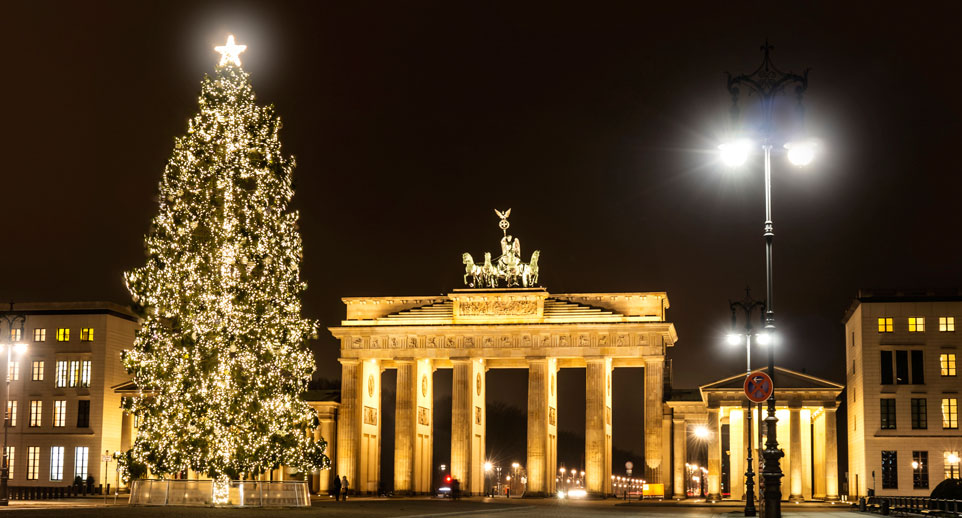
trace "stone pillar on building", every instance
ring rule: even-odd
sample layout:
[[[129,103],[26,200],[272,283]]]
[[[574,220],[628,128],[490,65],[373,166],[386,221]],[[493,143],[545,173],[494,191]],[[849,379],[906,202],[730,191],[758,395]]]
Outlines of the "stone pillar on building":
[[[459,480],[462,493],[469,494],[481,494],[483,490],[484,476],[483,469],[485,445],[485,393],[483,360],[472,358],[458,358],[453,360],[451,459],[451,476]]]
[[[797,401],[789,401],[790,414],[789,429],[789,455],[790,459],[789,464],[789,485],[790,493],[789,500],[795,502],[804,500],[803,491],[803,479],[801,427],[801,403]]]
[[[743,442],[745,422],[742,410],[736,407],[730,407],[728,420],[729,428],[729,482],[730,498],[734,500],[740,500],[744,498],[745,486],[745,478],[747,450]]]
[[[826,495],[826,486],[825,463],[826,452],[825,437],[825,414],[823,410],[818,410],[813,415],[812,423],[813,427],[812,456],[813,472],[812,476],[813,480],[813,500],[824,500]]]
[[[824,409],[825,431],[825,462],[826,500],[835,501],[839,499],[839,487],[838,472],[836,414],[835,402],[833,400],[830,408],[827,404]]]
[[[348,481],[361,494],[377,494],[380,480],[380,461],[381,425],[382,421],[380,413],[381,388],[380,384],[381,372],[380,361],[373,359],[369,359],[361,362],[360,366],[361,376],[359,389],[361,406],[360,411],[360,438],[356,487],[354,482]]]
[[[662,439],[661,426],[663,411],[664,361],[664,357],[645,358],[645,376],[644,381],[645,403],[644,407],[645,417],[645,480],[650,483],[664,483],[661,464],[662,458]]]
[[[673,471],[674,475],[673,492],[674,499],[683,499],[687,497],[687,470],[686,466],[687,462],[687,424],[683,417],[675,416],[672,421],[673,427],[673,442],[674,446]]]
[[[586,362],[586,407],[585,482],[588,493],[597,496],[604,496],[611,493],[612,456],[611,431],[611,379],[612,365],[611,358],[589,358]]]
[[[416,368],[416,414],[413,475],[414,491],[419,494],[426,494],[431,492],[433,483],[433,378],[434,367],[432,361],[427,359],[417,361]]]
[[[411,495],[414,491],[414,478],[417,392],[418,388],[417,367],[415,360],[411,359],[399,359],[395,361],[397,375],[396,398],[395,433],[394,472],[394,493],[401,495]]]
[[[527,454],[526,471],[527,477],[526,496],[549,496],[555,492],[555,474],[557,467],[556,451],[557,443],[557,405],[556,386],[557,360],[553,358],[529,358],[527,418]]]
[[[315,441],[323,440],[327,442],[326,453],[332,460],[332,469],[319,471],[317,474],[314,490],[317,494],[327,494],[332,478],[335,474],[337,458],[336,452],[337,442],[336,437],[337,407],[332,404],[319,407],[315,407],[319,420],[319,425],[314,431],[314,435]]]
[[[717,501],[721,499],[721,433],[718,404],[710,402],[708,410],[708,431],[709,429],[707,460],[708,464],[708,483],[707,487],[708,491],[708,499]]]
[[[356,359],[343,359],[339,360],[342,365],[341,388],[341,398],[336,446],[337,456],[336,472],[343,477],[347,477],[351,486],[355,491],[359,489],[358,478],[360,443],[361,411],[361,361]]]
[[[663,404],[662,431],[662,461],[661,466],[664,485],[663,487],[664,491],[663,496],[668,499],[673,493],[673,475],[670,471],[671,463],[671,447],[672,417],[671,410],[667,405]]]

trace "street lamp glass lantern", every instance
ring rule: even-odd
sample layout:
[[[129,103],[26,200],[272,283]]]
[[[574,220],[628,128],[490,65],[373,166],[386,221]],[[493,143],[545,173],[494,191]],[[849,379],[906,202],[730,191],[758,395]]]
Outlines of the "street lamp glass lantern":
[[[721,160],[727,167],[739,167],[746,162],[751,151],[752,143],[749,139],[738,139],[718,145]]]
[[[733,333],[728,333],[726,336],[726,341],[729,345],[733,346],[741,344],[742,340],[741,334]]]
[[[767,332],[762,332],[757,335],[756,341],[759,345],[766,346],[770,345],[773,341],[773,337],[771,333]]]
[[[790,142],[784,145],[787,151],[788,159],[793,165],[802,167],[806,166],[813,162],[815,158],[817,149],[817,142],[810,140],[802,140],[804,141]]]
[[[27,347],[28,347],[26,343],[17,343],[13,345],[13,352],[17,355],[21,355],[25,353],[27,351]]]

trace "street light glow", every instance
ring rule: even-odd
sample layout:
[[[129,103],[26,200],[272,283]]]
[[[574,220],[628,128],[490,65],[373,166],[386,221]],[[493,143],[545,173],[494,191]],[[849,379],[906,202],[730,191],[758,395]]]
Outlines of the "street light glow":
[[[752,142],[747,139],[740,139],[724,143],[718,146],[722,162],[729,167],[738,167],[742,165],[746,162],[751,150]]]
[[[810,140],[794,142],[787,143],[783,146],[787,149],[788,159],[794,165],[802,167],[808,165],[814,160],[816,153],[817,143]]]
[[[696,426],[694,429],[694,433],[695,437],[701,439],[705,439],[709,436],[710,432],[706,426]]]
[[[756,338],[756,342],[760,345],[766,346],[772,343],[772,335],[767,332],[763,332],[758,334]]]
[[[26,352],[27,348],[27,344],[25,343],[17,343],[13,345],[13,350],[16,355],[22,355]]]
[[[492,471],[493,467],[492,463],[490,461],[486,461],[484,464],[484,469],[487,473],[488,472]]]
[[[741,335],[734,333],[728,333],[726,336],[726,340],[728,344],[733,346],[741,344]]]

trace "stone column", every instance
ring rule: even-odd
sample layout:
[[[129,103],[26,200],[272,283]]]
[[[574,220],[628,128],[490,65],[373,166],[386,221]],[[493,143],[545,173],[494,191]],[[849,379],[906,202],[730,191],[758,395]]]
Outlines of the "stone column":
[[[380,436],[381,426],[380,405],[381,393],[380,380],[381,374],[380,361],[373,359],[369,359],[360,363],[360,378],[359,387],[361,407],[360,412],[360,439],[356,482],[349,479],[352,490],[366,494],[376,494],[378,490],[380,470]]]
[[[719,409],[716,402],[714,408],[710,402],[708,410],[708,428],[709,432],[707,457],[708,465],[708,483],[707,487],[708,491],[708,500],[721,500],[721,489],[720,485],[721,475],[721,435],[719,415]]]
[[[812,496],[814,500],[824,500],[826,495],[826,484],[825,459],[826,455],[825,440],[825,418],[824,411],[820,410],[813,414],[812,424],[814,429],[812,457],[813,471],[812,475],[813,485],[813,492]]]
[[[824,415],[825,425],[825,467],[826,489],[826,500],[835,501],[839,499],[838,467],[837,448],[836,408],[826,406]]]
[[[683,499],[687,497],[686,489],[687,485],[687,474],[686,470],[687,456],[687,424],[684,418],[674,417],[672,422],[673,424],[673,435],[674,453],[673,464],[674,482],[673,487],[675,499]]]
[[[484,394],[484,375],[483,360],[478,359],[461,358],[453,359],[452,418],[451,475],[460,481],[461,491],[466,494],[481,494],[483,490],[484,436],[485,425]]]
[[[662,460],[661,465],[664,484],[663,489],[664,490],[663,497],[668,499],[673,493],[673,477],[671,471],[671,447],[672,441],[671,437],[672,425],[672,417],[671,410],[668,406],[663,404],[662,431]]]
[[[528,381],[527,424],[527,460],[526,464],[527,478],[526,496],[548,496],[553,494],[555,489],[557,422],[557,400],[555,390],[557,366],[557,360],[553,358],[533,358],[528,360],[529,368]]]
[[[589,358],[586,363],[586,413],[585,478],[586,488],[589,493],[596,496],[604,496],[611,493],[611,447],[611,379],[612,363],[610,358]]]
[[[414,450],[415,458],[413,475],[414,485],[414,491],[419,494],[427,494],[432,490],[433,478],[433,378],[434,367],[431,360],[424,359],[417,361],[416,374],[416,408],[415,441]]]
[[[789,471],[790,475],[789,484],[790,493],[789,500],[794,502],[803,501],[803,478],[801,428],[801,420],[800,416],[801,404],[797,401],[791,401],[789,404],[790,411],[789,432],[790,439],[789,448]]]
[[[396,494],[403,495],[413,494],[414,489],[414,478],[417,388],[417,375],[416,362],[412,360],[396,360],[397,372],[395,434],[394,471],[394,490]]]
[[[645,402],[644,408],[645,414],[645,461],[646,465],[645,478],[648,483],[664,483],[661,464],[662,454],[662,436],[660,429],[663,412],[664,358],[645,358],[645,376],[644,380]]]
[[[346,476],[354,490],[358,490],[358,463],[360,450],[361,400],[361,362],[356,359],[339,359],[342,366],[342,385],[336,446],[337,456],[336,474],[342,477]]]
[[[728,419],[729,429],[729,478],[730,498],[734,500],[743,500],[745,491],[745,478],[747,449],[743,443],[744,435],[744,417],[739,408],[734,407],[730,407]]]

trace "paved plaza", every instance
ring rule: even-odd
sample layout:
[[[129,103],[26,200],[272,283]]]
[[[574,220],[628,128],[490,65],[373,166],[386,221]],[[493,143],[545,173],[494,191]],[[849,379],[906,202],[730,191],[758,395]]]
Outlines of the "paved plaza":
[[[293,508],[231,509],[171,507],[132,507],[123,503],[104,505],[102,501],[84,500],[13,502],[10,507],[0,511],[26,517],[105,518],[151,518],[155,517],[220,518],[234,517],[255,518],[282,516],[301,517],[402,517],[406,518],[460,516],[476,517],[517,518],[550,516],[559,518],[632,517],[658,518],[662,517],[735,518],[743,515],[739,507],[733,505],[663,504],[654,503],[630,504],[614,500],[592,501],[561,501],[548,499],[512,500],[470,499],[457,502],[427,498],[391,499],[357,498],[344,503],[315,499],[311,508]],[[842,506],[797,506],[786,504],[783,514],[786,518],[857,518],[857,514]]]

